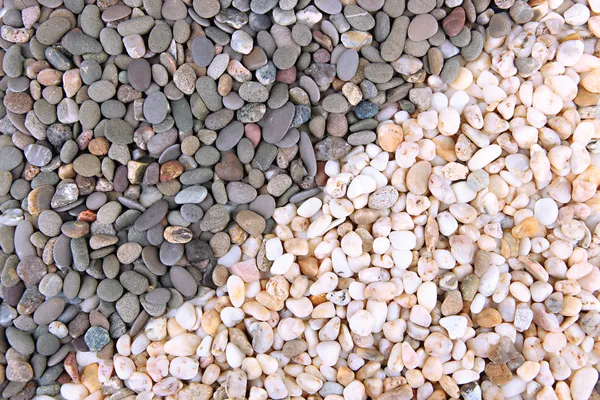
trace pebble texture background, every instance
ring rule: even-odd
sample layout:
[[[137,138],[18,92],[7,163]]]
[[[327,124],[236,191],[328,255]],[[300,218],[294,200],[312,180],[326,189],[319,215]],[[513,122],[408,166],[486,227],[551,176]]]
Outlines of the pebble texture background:
[[[501,235],[504,227],[518,238],[532,238],[540,225],[555,227],[557,207],[570,201],[556,194],[572,183],[578,204],[591,200],[600,182],[596,160],[600,128],[588,127],[573,140],[564,131],[599,116],[600,62],[595,56],[600,29],[599,1],[545,0],[127,0],[3,0],[0,34],[0,269],[0,394],[12,399],[120,400],[243,398],[297,398],[336,400],[394,399],[433,398],[483,398],[565,398],[539,370],[528,364],[500,325],[504,316],[493,307],[473,306],[478,333],[500,332],[489,337],[490,379],[480,387],[488,354],[473,352],[459,375],[444,370],[444,379],[399,371],[412,363],[426,371],[422,341],[430,358],[449,356],[432,348],[453,346],[439,331],[468,335],[466,317],[440,322],[435,307],[415,305],[418,298],[381,299],[412,310],[410,318],[398,311],[395,320],[410,319],[399,368],[391,362],[399,357],[371,327],[371,311],[353,309],[353,319],[320,347],[282,332],[302,330],[315,305],[330,300],[331,310],[313,318],[309,328],[315,335],[341,306],[346,314],[346,295],[349,282],[326,286],[335,252],[314,258],[316,243],[306,241],[339,231],[343,259],[372,254],[371,225],[407,203],[409,224],[450,236],[458,229],[428,219],[429,196],[437,204],[473,203],[480,215],[492,213],[481,192],[505,190],[491,175],[508,166],[503,177],[514,188],[525,187],[513,208],[533,195],[528,192],[532,178],[557,201],[535,204],[535,223],[524,217],[488,229],[510,264],[519,273],[513,295],[526,305],[510,323],[530,337],[548,338],[547,353],[561,353],[562,359],[548,365],[570,381],[573,400],[589,398],[598,375],[595,367],[573,361],[585,348],[594,366],[600,357],[594,338],[600,333],[597,260],[571,275],[551,272],[551,279],[572,278],[565,285],[581,286],[576,279],[590,277],[583,294],[560,289],[535,312],[536,322],[520,287],[549,279],[545,268],[520,256],[514,239]],[[474,265],[475,272],[438,277],[442,316],[456,316],[474,299],[477,283],[497,260],[470,247],[469,256],[452,253],[459,265]],[[440,240],[439,248],[460,247],[475,227],[469,208],[450,209],[463,225],[460,237]],[[545,316],[559,313],[562,333],[578,320],[562,308],[577,301],[583,317],[578,329],[558,337]],[[591,247],[592,233],[580,224],[548,236]],[[538,88],[545,77],[572,77],[546,81],[528,111],[514,108],[526,102],[518,86],[530,77]],[[259,370],[269,376],[250,391],[255,357],[243,369],[240,356],[264,355]],[[395,232],[386,245],[407,251],[416,249],[417,237]],[[289,269],[318,282],[283,305],[292,284],[303,287]],[[292,359],[301,366],[312,358],[320,358],[313,371],[279,370]],[[595,203],[563,212],[581,219],[597,212]],[[563,179],[548,189],[542,183],[546,166]],[[323,205],[344,219],[352,213],[350,226],[318,213]],[[516,157],[500,162],[508,154],[531,154],[533,171]],[[419,282],[434,280],[419,260]],[[360,271],[335,270],[341,281]],[[393,177],[387,162],[395,165],[406,172]],[[577,349],[554,348],[562,339]],[[346,194],[347,172],[356,176]],[[568,169],[559,160],[575,154]],[[431,168],[446,168],[439,181]],[[545,152],[561,146],[548,163]],[[368,162],[376,171],[359,175]],[[258,280],[272,275],[264,291]],[[579,110],[562,118],[563,107]],[[279,376],[296,376],[296,383],[288,383]],[[373,282],[392,278],[383,271]],[[343,365],[330,378],[339,356]],[[283,320],[275,339],[271,328]],[[482,110],[469,96],[485,101]]]

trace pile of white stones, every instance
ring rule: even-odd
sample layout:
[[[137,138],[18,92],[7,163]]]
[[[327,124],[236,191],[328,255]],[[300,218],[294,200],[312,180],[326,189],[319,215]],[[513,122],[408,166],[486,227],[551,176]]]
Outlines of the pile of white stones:
[[[230,276],[219,290],[201,289],[197,297],[162,317],[151,319],[139,335],[120,337],[113,360],[100,360],[92,353],[78,353],[79,367],[97,366],[99,382],[104,386],[127,388],[128,399],[266,399],[385,400],[462,398],[467,399],[562,399],[585,400],[594,397],[600,362],[600,257],[600,163],[598,94],[600,90],[600,58],[595,56],[600,29],[600,2],[589,0],[565,8],[562,1],[545,2],[547,15],[538,21],[515,27],[507,39],[486,38],[484,54],[463,66],[456,81],[449,85],[432,75],[423,90],[433,90],[428,110],[409,115],[395,103],[383,106],[378,114],[377,143],[355,147],[345,158],[326,162],[327,182],[323,196],[275,209],[276,226],[270,235],[248,237],[217,260]],[[61,388],[65,399],[103,399],[102,389],[90,394],[84,384],[68,383]],[[514,58],[533,57],[541,67],[526,77],[518,75]]]

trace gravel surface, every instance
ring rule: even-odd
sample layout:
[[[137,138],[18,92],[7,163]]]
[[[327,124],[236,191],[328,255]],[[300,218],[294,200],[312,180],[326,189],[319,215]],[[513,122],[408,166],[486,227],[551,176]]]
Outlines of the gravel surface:
[[[0,393],[2,398],[49,400],[258,399],[391,400],[460,398],[467,399],[596,399],[600,352],[600,283],[598,186],[600,182],[600,97],[600,3],[596,0],[231,0],[64,0],[5,0],[0,15],[0,306]]]

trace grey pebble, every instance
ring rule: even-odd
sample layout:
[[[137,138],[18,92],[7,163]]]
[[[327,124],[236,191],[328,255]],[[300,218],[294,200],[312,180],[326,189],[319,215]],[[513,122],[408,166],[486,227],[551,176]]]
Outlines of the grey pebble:
[[[30,335],[14,327],[8,326],[5,331],[6,338],[11,347],[12,347],[20,353],[24,355],[31,355],[35,350],[35,345],[33,340]]]
[[[151,94],[145,99],[143,109],[144,116],[147,121],[153,124],[157,124],[162,122],[166,117],[168,113],[169,109],[169,104],[165,95],[161,92],[158,91]]]
[[[185,297],[190,297],[195,295],[197,290],[197,286],[195,281],[192,275],[185,268],[177,266],[172,266],[169,272],[169,276],[174,287],[179,293]]]
[[[98,296],[103,300],[109,302],[113,302],[119,299],[122,295],[124,290],[123,287],[119,281],[115,279],[103,279],[98,286],[97,291]]]
[[[56,353],[60,349],[60,344],[59,339],[55,336],[51,334],[47,333],[40,336],[37,340],[36,344],[36,348],[37,352],[43,356],[50,356]]]
[[[205,67],[209,66],[214,57],[214,53],[215,49],[213,43],[209,39],[205,37],[199,36],[193,41],[191,46],[194,63],[201,67]]]
[[[253,187],[246,183],[240,182],[229,182],[227,185],[227,195],[229,199],[232,203],[239,204],[247,204],[254,200],[257,196],[257,191]]]
[[[238,143],[242,137],[244,133],[244,126],[241,122],[237,121],[232,121],[232,122],[219,131],[215,144],[218,150],[223,151],[228,151],[234,148]]]

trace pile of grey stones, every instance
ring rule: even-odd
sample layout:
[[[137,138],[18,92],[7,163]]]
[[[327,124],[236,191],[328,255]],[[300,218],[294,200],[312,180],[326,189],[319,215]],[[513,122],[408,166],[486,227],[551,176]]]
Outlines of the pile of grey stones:
[[[199,286],[218,287],[213,271],[229,248],[273,229],[273,210],[290,202],[298,203],[318,194],[326,181],[325,162],[344,157],[355,146],[376,142],[377,112],[392,101],[409,113],[427,109],[432,93],[426,78],[437,74],[448,84],[457,78],[460,66],[482,54],[486,30],[494,37],[506,36],[514,23],[523,24],[534,18],[530,5],[518,0],[358,0],[164,0],[4,0],[5,14],[1,17],[0,144],[0,326],[0,391],[3,398],[27,400],[36,395],[59,395],[60,384],[71,380],[65,370],[77,351],[95,351],[103,360],[113,357],[115,340],[126,333],[137,334],[151,316],[158,316],[194,297]]]

